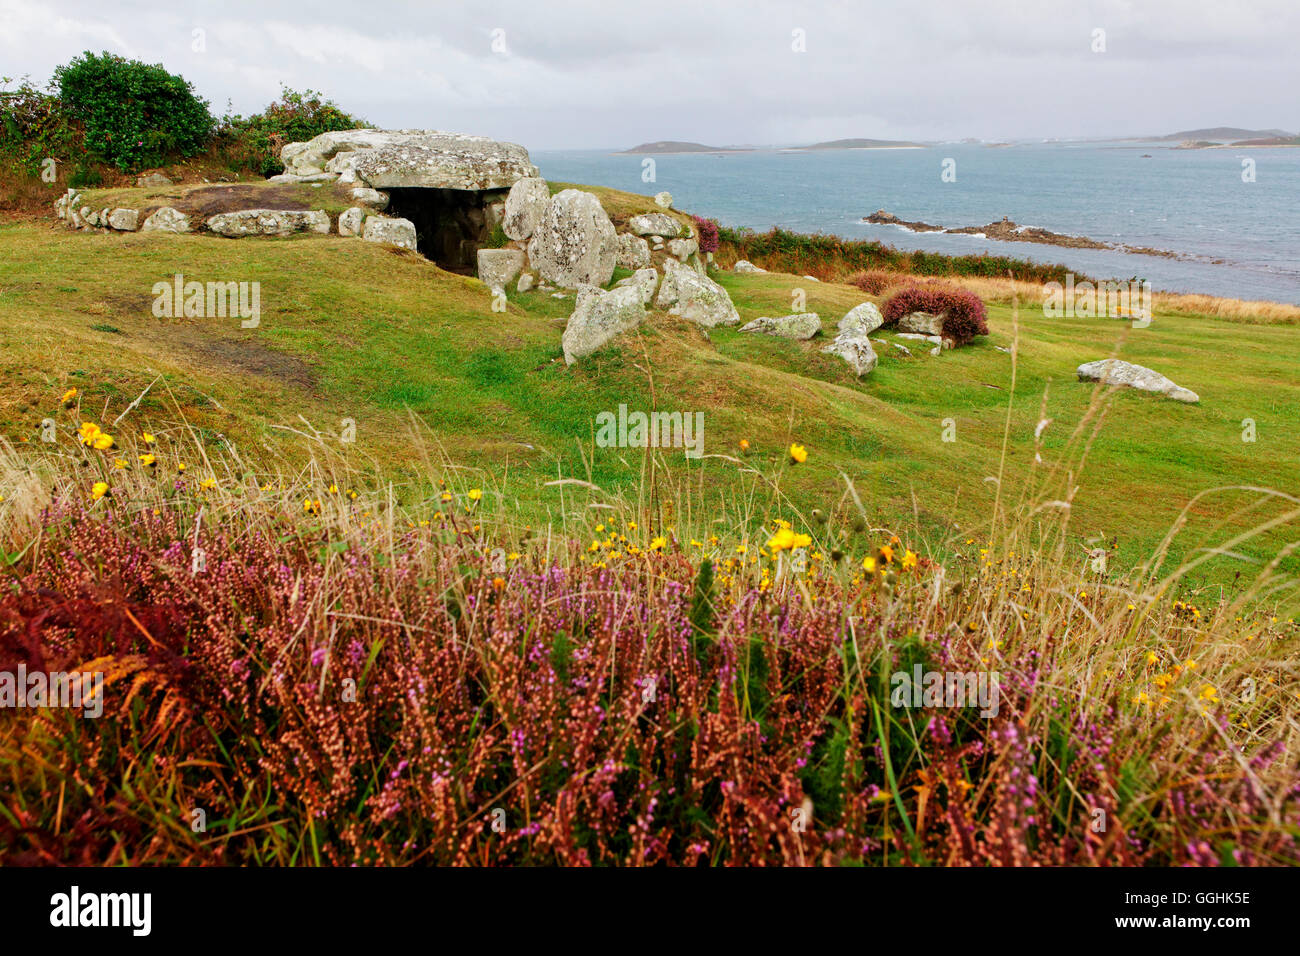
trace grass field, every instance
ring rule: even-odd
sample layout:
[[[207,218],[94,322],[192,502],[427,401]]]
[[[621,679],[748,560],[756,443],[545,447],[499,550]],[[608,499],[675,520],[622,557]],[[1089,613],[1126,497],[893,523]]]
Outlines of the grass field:
[[[980,279],[992,334],[944,353],[881,331],[878,368],[860,381],[820,346],[700,327],[662,314],[570,368],[559,344],[574,298],[514,293],[501,313],[480,281],[444,271],[416,254],[345,239],[226,240],[206,235],[90,234],[29,221],[0,224],[0,582],[0,668],[102,675],[102,721],[66,708],[0,709],[0,864],[482,865],[1295,865],[1300,834],[1295,529],[1300,518],[1300,374],[1289,316],[1216,306],[1222,317],[1158,309],[1149,328],[1098,318],[1047,319],[1019,284]],[[866,297],[853,286],[789,274],[717,272],[745,320],[801,307],[821,315],[825,332]],[[704,413],[704,457],[597,446],[596,416],[620,408]],[[260,283],[260,320],[156,317],[153,287],[185,280]],[[1154,368],[1201,395],[1197,406],[1076,382],[1076,365],[1113,354]],[[998,683],[992,705],[899,699],[894,681],[917,671]],[[617,220],[650,207],[648,198],[597,190]],[[115,440],[100,450],[76,440],[81,422],[99,423]]]
[[[846,475],[854,481],[876,526],[917,529],[937,549],[976,533],[996,493],[1005,430],[1004,501],[1047,487],[1077,486],[1071,523],[1081,548],[1115,542],[1114,561],[1131,565],[1149,554],[1191,501],[1187,525],[1172,547],[1179,559],[1255,526],[1285,503],[1245,489],[1300,490],[1300,367],[1290,326],[1158,313],[1145,330],[1107,318],[1045,318],[1037,302],[990,305],[990,337],[934,358],[912,341],[910,356],[886,344],[874,373],[857,381],[839,359],[820,353],[826,334],[806,345],[718,328],[708,333],[663,314],[574,368],[564,366],[558,340],[573,302],[538,291],[511,295],[507,313],[493,313],[487,289],[472,279],[442,271],[417,255],[341,239],[225,240],[209,236],[73,234],[56,225],[1,224],[0,328],[0,429],[15,443],[37,440],[39,424],[65,389],[77,387],[82,417],[111,421],[154,382],[122,427],[177,433],[192,426],[209,447],[230,441],[249,458],[300,465],[326,445],[374,481],[393,481],[401,502],[416,510],[436,495],[406,451],[414,441],[442,448],[450,462],[517,504],[520,524],[571,522],[581,495],[546,482],[579,477],[615,494],[640,487],[645,467],[640,451],[594,447],[595,416],[620,407],[704,412],[706,458],[662,455],[665,480],[702,489],[700,507],[747,484],[745,464],[777,465],[792,441],[809,448],[810,461],[781,487],[791,507],[804,514],[843,503]],[[787,275],[716,273],[745,319],[790,310],[797,289],[830,333],[844,311],[870,298],[851,286]],[[199,280],[261,283],[261,327],[241,330],[238,320],[154,318],[152,286],[178,273]],[[1074,378],[1078,363],[1112,355],[1153,367],[1202,396],[1195,407],[1127,390],[1106,396]],[[1190,584],[1219,583],[1271,556],[1287,538],[1276,532],[1248,541],[1197,570]],[[649,199],[602,190],[602,197],[618,219],[649,207]],[[344,418],[356,421],[356,444],[337,442]],[[1254,420],[1255,442],[1243,441],[1245,419]],[[1018,338],[1014,391],[1011,348]]]

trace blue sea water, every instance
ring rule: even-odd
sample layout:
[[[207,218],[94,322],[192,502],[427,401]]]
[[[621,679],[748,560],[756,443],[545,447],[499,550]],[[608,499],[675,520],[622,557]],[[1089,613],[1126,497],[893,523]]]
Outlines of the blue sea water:
[[[533,159],[547,179],[612,187],[640,193],[672,192],[675,207],[718,220],[725,225],[763,231],[775,225],[799,232],[820,232],[949,254],[988,253],[1061,264],[1097,278],[1147,279],[1158,289],[1300,304],[1300,148],[1175,150],[1158,143],[1056,144],[997,146],[958,144],[906,149],[801,151],[774,149],[712,154],[655,155],[654,182],[642,182],[642,156],[599,151],[533,152]],[[948,227],[983,225],[1007,216],[1019,224],[1109,242],[1156,248],[1181,254],[1185,259],[992,240],[974,236],[913,233],[896,226],[867,224],[860,220],[881,207],[902,218]],[[956,181],[942,182],[942,163],[954,159]],[[1254,160],[1255,182],[1243,182],[1243,159]]]

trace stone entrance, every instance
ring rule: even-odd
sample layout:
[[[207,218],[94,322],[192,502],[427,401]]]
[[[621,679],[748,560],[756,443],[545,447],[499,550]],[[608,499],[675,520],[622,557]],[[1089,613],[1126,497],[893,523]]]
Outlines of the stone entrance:
[[[446,270],[467,274],[474,274],[478,249],[484,247],[501,221],[506,190],[477,190],[419,187],[393,187],[385,190],[389,198],[386,214],[409,220],[415,227],[419,252]]]

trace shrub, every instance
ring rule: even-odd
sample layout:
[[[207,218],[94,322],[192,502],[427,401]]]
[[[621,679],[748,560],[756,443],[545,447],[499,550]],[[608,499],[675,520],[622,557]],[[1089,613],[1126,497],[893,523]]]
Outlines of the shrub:
[[[0,161],[9,171],[30,177],[40,176],[45,159],[50,158],[65,162],[84,152],[84,134],[79,124],[72,120],[51,88],[49,92],[38,90],[25,77],[15,90],[0,92]]]
[[[881,295],[889,288],[902,282],[906,277],[894,272],[878,269],[856,271],[845,280],[870,295]]]
[[[272,103],[261,113],[246,118],[228,114],[222,118],[219,130],[223,150],[232,168],[244,169],[266,176],[277,174],[284,169],[279,157],[281,150],[286,143],[307,141],[325,132],[364,128],[370,124],[345,112],[336,104],[318,92],[309,89],[300,93],[283,86],[280,99]]]
[[[945,317],[943,327],[944,336],[952,339],[956,345],[966,344],[976,336],[988,334],[986,310],[982,300],[971,292],[941,283],[931,282],[907,286],[893,295],[885,304],[882,313],[886,326],[896,325],[902,317],[913,312],[924,312]]]
[[[796,233],[777,228],[761,234],[745,228],[719,227],[720,246],[727,260],[743,259],[764,263],[766,267],[798,275],[815,272],[818,268],[825,272],[847,274],[859,270],[879,269],[917,275],[1009,278],[1038,283],[1053,281],[1065,282],[1072,270],[1061,264],[1044,264],[989,254],[953,256],[917,251],[904,251],[877,241],[852,240],[833,235]]]
[[[196,95],[192,85],[179,76],[167,72],[160,64],[151,65],[106,53],[97,56],[88,52],[54,71],[54,79],[67,114],[85,127],[87,149],[124,171],[160,164],[170,155],[191,156],[201,151],[211,138],[215,126],[205,101]]]
[[[698,238],[699,252],[704,253],[711,253],[716,252],[719,246],[719,226],[715,220],[692,216]]]

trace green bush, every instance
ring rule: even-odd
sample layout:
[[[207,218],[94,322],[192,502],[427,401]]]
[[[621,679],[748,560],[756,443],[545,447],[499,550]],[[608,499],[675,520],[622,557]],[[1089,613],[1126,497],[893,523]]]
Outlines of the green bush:
[[[44,161],[51,157],[61,163],[82,159],[84,155],[84,134],[79,125],[69,117],[52,88],[48,92],[39,90],[24,78],[15,90],[0,90],[0,164],[15,173],[34,178],[41,174]],[[13,81],[3,76],[0,85],[7,86]]]
[[[210,141],[215,123],[207,108],[207,102],[196,95],[192,85],[179,76],[167,72],[161,65],[151,65],[109,54],[95,55],[88,51],[54,71],[54,81],[67,114],[84,125],[87,149],[125,172],[159,164],[171,156],[189,157],[203,150]]]
[[[261,113],[246,118],[228,114],[222,118],[219,130],[221,149],[232,168],[248,170],[266,176],[284,171],[279,156],[284,145],[291,142],[304,142],[326,132],[368,127],[366,122],[345,112],[332,101],[313,90],[298,92],[283,86],[281,96]]]

